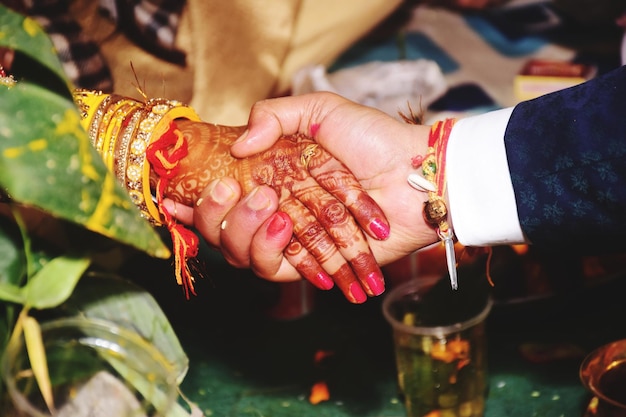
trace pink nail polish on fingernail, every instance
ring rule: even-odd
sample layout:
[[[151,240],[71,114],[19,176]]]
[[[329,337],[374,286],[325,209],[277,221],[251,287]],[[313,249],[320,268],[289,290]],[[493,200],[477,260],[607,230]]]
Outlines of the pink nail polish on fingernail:
[[[372,232],[378,239],[383,240],[389,237],[390,232],[390,228],[388,224],[384,223],[381,219],[374,219],[370,224],[370,229]]]
[[[367,295],[363,290],[361,286],[358,282],[352,282],[349,287],[349,291],[354,300],[355,303],[360,303],[358,304],[365,302],[367,299]]]
[[[329,290],[333,288],[334,286],[334,282],[329,275],[322,271],[317,274],[315,278],[317,287],[323,290]]]
[[[267,227],[267,233],[272,236],[274,236],[278,234],[286,228],[287,222],[289,218],[287,214],[282,212],[278,212],[274,214]]]
[[[310,133],[311,137],[315,137],[315,136],[319,130],[321,124],[315,123],[311,125],[310,129]]]
[[[375,272],[368,275],[366,280],[371,291],[372,291],[373,295],[377,296],[381,294],[385,291],[385,287],[384,282],[381,275]]]

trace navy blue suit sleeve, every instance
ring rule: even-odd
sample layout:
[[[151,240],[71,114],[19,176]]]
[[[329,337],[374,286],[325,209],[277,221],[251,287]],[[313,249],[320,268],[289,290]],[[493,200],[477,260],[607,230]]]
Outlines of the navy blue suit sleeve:
[[[577,86],[518,104],[513,111],[505,132],[505,146],[520,220],[523,231],[533,244],[548,247],[572,248],[591,253],[626,249],[626,66]]]

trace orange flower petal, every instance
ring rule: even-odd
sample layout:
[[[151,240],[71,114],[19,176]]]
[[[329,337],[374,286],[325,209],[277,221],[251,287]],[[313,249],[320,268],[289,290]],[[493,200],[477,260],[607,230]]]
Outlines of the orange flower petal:
[[[452,362],[455,358],[454,354],[447,349],[445,344],[437,344],[433,346],[431,352],[431,357],[437,360],[444,361],[442,362],[448,363]]]
[[[320,402],[329,400],[330,396],[327,384],[322,381],[313,385],[309,399],[309,402],[314,405],[319,404]]]

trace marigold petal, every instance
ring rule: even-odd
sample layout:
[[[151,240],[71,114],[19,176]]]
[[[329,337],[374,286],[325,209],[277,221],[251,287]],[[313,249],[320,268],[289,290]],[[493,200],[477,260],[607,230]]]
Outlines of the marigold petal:
[[[327,384],[323,381],[315,383],[312,387],[311,392],[309,399],[309,402],[314,405],[318,404],[321,402],[329,400],[330,396]]]

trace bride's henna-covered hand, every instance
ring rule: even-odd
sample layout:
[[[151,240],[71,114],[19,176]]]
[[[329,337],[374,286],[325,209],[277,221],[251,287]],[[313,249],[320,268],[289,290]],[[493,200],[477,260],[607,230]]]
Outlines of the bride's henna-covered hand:
[[[190,153],[180,163],[179,175],[170,180],[165,196],[186,206],[196,206],[201,199],[202,192],[210,185],[232,187],[234,192],[253,193],[249,198],[263,201],[263,186],[270,186],[278,195],[277,208],[289,216],[293,225],[293,235],[284,253],[286,259],[306,278],[319,288],[330,289],[335,282],[350,301],[357,303],[365,301],[367,297],[381,294],[385,290],[381,271],[370,250],[363,230],[376,239],[386,239],[389,233],[389,227],[383,212],[344,165],[334,158],[310,138],[300,134],[281,137],[269,150],[244,159],[236,159],[230,155],[230,147],[246,127],[230,127],[180,120],[176,123],[186,139]],[[230,177],[236,179],[241,190],[236,190],[237,184],[214,184],[215,179]]]

